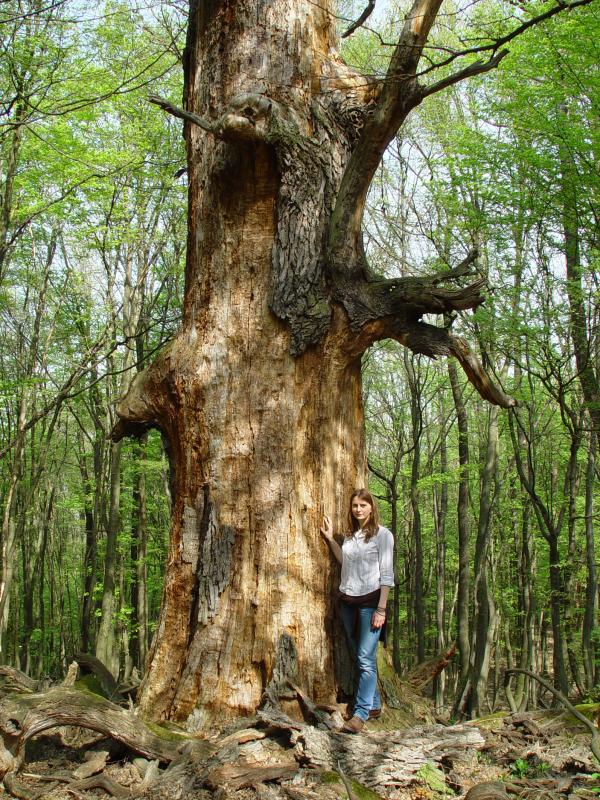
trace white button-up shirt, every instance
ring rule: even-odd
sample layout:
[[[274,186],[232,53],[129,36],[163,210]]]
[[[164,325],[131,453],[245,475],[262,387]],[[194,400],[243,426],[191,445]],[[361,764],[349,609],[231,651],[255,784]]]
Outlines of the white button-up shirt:
[[[366,543],[364,533],[360,530],[356,531],[351,537],[345,537],[342,546],[342,562],[340,591],[351,596],[358,596],[374,592],[382,586],[394,587],[393,556],[393,536],[387,528],[380,526],[377,534]]]

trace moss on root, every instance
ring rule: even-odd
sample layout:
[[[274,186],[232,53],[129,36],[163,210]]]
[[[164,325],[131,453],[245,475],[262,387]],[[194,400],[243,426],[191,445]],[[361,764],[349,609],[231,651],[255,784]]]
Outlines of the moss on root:
[[[96,695],[109,699],[106,694],[101,684],[101,683],[95,675],[90,673],[90,674],[83,675],[74,683],[74,688]]]
[[[377,793],[352,778],[348,778],[354,793],[359,800],[381,800],[381,796]],[[323,771],[320,775],[321,783],[326,785],[337,784],[344,784],[339,773],[332,771]]]
[[[432,762],[427,762],[418,770],[417,775],[427,786],[430,789],[434,792],[436,797],[444,797],[453,796],[455,793],[447,786],[444,773]]]

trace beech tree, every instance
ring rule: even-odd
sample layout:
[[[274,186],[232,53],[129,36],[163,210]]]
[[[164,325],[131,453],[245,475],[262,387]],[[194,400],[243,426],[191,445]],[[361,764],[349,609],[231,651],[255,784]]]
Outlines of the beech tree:
[[[547,6],[538,17],[528,16],[509,32],[464,51],[439,51],[440,78],[434,75],[430,54],[423,68],[424,50],[442,0],[416,0],[406,15],[384,79],[374,80],[346,66],[336,52],[334,0],[191,0],[184,64],[184,109],[154,98],[161,107],[184,119],[189,171],[188,243],[183,323],[179,332],[149,368],[137,376],[118,410],[120,418],[112,437],[139,436],[152,426],[162,431],[172,468],[173,512],[162,608],[140,696],[141,710],[157,719],[191,717],[197,728],[208,724],[212,716],[253,712],[265,694],[278,693],[291,681],[320,702],[334,698],[337,668],[331,633],[333,568],[318,531],[323,512],[333,515],[337,531],[343,530],[349,492],[366,481],[360,365],[363,352],[378,339],[394,338],[418,354],[456,357],[483,398],[506,408],[514,403],[487,375],[465,341],[422,318],[471,310],[483,302],[483,281],[474,271],[476,252],[434,274],[383,280],[371,271],[362,243],[361,223],[367,192],[387,147],[411,111],[433,93],[497,66],[505,54],[504,44],[539,20],[587,1]],[[468,56],[466,64],[453,70],[459,56]]]

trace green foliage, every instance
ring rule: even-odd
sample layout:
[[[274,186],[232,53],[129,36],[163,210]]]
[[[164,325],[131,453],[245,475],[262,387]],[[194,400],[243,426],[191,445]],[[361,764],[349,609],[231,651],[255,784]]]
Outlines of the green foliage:
[[[9,2],[0,11],[3,58],[0,68],[3,115],[0,121],[0,181],[6,229],[0,223],[0,332],[4,345],[0,352],[0,449],[9,455],[0,460],[0,497],[3,501],[13,473],[20,475],[11,515],[18,521],[19,589],[10,600],[14,610],[3,643],[8,658],[35,674],[64,672],[70,653],[80,649],[82,602],[91,595],[91,647],[101,599],[111,448],[107,435],[114,422],[114,403],[135,370],[141,369],[174,331],[179,316],[185,236],[185,180],[175,175],[185,163],[180,127],[146,103],[150,88],[177,101],[181,93],[181,69],[177,55],[185,29],[174,8],[140,11],[134,2],[102,3],[91,13],[73,0],[44,7],[32,2]],[[136,566],[131,555],[131,532],[137,510],[131,494],[136,476],[144,472],[148,501],[146,515],[149,542],[146,557],[149,616],[155,618],[160,597],[169,513],[163,474],[167,468],[159,437],[149,437],[147,463],[125,446],[119,552],[125,575],[114,620],[121,631],[134,626],[131,600]],[[21,412],[25,421],[39,414],[39,421],[26,431],[21,450],[14,447]],[[92,524],[97,549],[92,562],[85,558],[86,525]],[[34,619],[25,616],[24,601],[34,609]],[[95,580],[84,590],[86,575]]]
[[[525,758],[517,758],[512,764],[510,768],[510,774],[519,778],[528,778],[532,779],[545,777],[551,769],[549,764],[533,755],[530,755]]]

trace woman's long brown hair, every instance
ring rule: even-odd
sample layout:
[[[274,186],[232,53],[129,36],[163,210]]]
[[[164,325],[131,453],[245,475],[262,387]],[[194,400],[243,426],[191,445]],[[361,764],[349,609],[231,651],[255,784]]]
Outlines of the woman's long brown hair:
[[[372,511],[367,523],[363,529],[365,536],[365,541],[369,541],[374,536],[378,533],[380,521],[379,520],[379,512],[375,500],[368,490],[362,488],[357,490],[352,494],[350,499],[348,516],[350,525],[350,531],[346,536],[352,536],[360,527],[358,520],[352,515],[352,503],[355,498],[365,501],[370,504]]]

